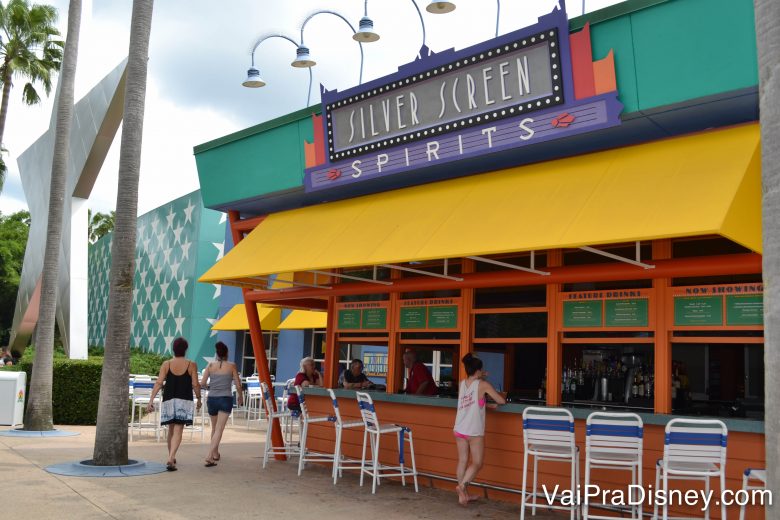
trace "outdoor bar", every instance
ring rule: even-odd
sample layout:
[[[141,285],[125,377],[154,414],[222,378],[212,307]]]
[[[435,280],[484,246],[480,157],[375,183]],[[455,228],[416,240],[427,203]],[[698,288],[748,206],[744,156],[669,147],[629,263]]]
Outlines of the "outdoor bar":
[[[329,312],[323,347],[325,385],[335,389],[348,360],[363,352],[374,353],[371,375],[382,375],[387,389],[371,391],[380,421],[411,427],[421,484],[453,488],[457,456],[453,434],[459,381],[467,377],[459,360],[469,351],[483,360],[490,381],[510,402],[487,413],[485,465],[477,480],[491,497],[519,501],[523,463],[523,410],[529,406],[565,407],[574,415],[576,441],[584,453],[586,417],[593,411],[635,411],[644,422],[643,484],[654,485],[656,461],[663,456],[664,426],[676,417],[719,418],[728,427],[727,489],[740,490],[745,469],[764,467],[763,292],[761,262],[761,184],[755,33],[751,0],[633,0],[571,20],[557,8],[535,25],[462,50],[450,50],[420,58],[390,75],[341,92],[322,90],[322,104],[195,148],[205,206],[228,211],[234,248],[200,278],[202,282],[241,288],[259,377],[271,384],[258,305]],[[435,396],[408,395],[402,354],[414,350],[438,383]],[[307,448],[333,454],[335,433],[331,423],[311,425]],[[333,404],[325,388],[306,388],[306,401],[312,413],[333,414]],[[539,484],[570,486],[565,466],[541,464]],[[364,433],[344,430],[343,455],[360,460]],[[360,419],[354,390],[335,391],[344,417]],[[626,486],[622,474],[595,469],[593,481],[605,488]],[[382,463],[398,461],[398,442],[381,445]],[[274,445],[283,442],[279,426],[274,424]],[[749,507],[747,516],[758,518],[764,511]]]

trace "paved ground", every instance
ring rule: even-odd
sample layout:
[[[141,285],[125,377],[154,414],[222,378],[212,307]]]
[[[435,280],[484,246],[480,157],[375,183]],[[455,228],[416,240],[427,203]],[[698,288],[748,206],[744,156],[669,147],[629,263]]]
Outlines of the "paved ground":
[[[206,450],[197,433],[192,441],[185,432],[185,441],[178,455],[179,471],[143,477],[113,478],[83,478],[54,476],[44,471],[44,467],[51,464],[90,458],[94,439],[94,427],[70,427],[62,428],[81,432],[81,436],[61,438],[0,438],[0,519],[62,519],[133,518],[154,519],[237,518],[243,515],[264,519],[280,518],[289,519],[433,519],[514,518],[519,516],[519,507],[501,502],[482,501],[465,508],[458,507],[454,493],[436,490],[422,486],[419,493],[394,483],[384,483],[373,497],[369,487],[360,489],[355,472],[346,473],[337,486],[333,486],[328,469],[310,465],[299,479],[295,464],[272,462],[266,470],[260,469],[264,432],[245,429],[237,424],[235,428],[228,427],[223,442],[221,463],[215,468],[204,468],[202,462]],[[165,444],[148,435],[131,443],[130,458],[164,462],[166,457]]]

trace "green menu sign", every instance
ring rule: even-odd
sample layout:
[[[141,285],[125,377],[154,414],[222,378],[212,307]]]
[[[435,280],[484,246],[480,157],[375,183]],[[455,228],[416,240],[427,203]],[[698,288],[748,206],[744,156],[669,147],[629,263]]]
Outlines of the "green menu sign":
[[[346,309],[338,311],[338,329],[360,329],[361,321],[361,311],[356,309]]]
[[[387,308],[370,308],[362,310],[362,329],[387,329]]]
[[[458,305],[453,305],[451,306],[434,306],[428,307],[428,329],[453,329],[458,327]]]
[[[399,329],[425,329],[427,325],[427,307],[423,306],[415,306],[413,307],[404,307],[400,308],[399,325]]]
[[[723,296],[679,296],[674,298],[674,322],[676,326],[719,326],[723,325]]]
[[[759,294],[751,295],[730,295],[726,296],[726,319],[727,325],[736,326],[746,326],[763,325],[763,295]]]
[[[585,327],[602,327],[603,300],[597,300],[595,301],[565,301],[563,304],[563,325],[568,328]]]
[[[606,327],[647,327],[649,323],[648,303],[648,299],[643,298],[641,299],[609,300],[605,300],[605,323]]]

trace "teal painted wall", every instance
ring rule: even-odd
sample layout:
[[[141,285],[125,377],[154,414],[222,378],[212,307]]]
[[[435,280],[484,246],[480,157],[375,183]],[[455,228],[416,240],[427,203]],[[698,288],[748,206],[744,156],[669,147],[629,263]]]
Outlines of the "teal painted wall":
[[[183,336],[190,342],[187,357],[203,368],[207,357],[213,356],[214,333],[210,330],[218,315],[220,286],[197,284],[197,278],[217,261],[224,249],[226,222],[224,214],[203,207],[199,191],[195,191],[138,217],[138,241],[136,249],[136,271],[134,279],[133,320],[131,331],[131,344],[153,352],[170,354],[173,338]],[[103,346],[105,338],[105,325],[107,317],[112,234],[89,246],[89,345]]]
[[[625,116],[704,97],[758,86],[753,0],[631,0],[571,21],[573,26],[581,26],[584,20],[593,19],[591,30],[594,60],[602,58],[614,49],[619,96],[624,105]],[[312,140],[311,114],[318,107],[312,107],[196,147],[195,154],[205,205],[215,206],[301,187],[304,167],[303,140]]]

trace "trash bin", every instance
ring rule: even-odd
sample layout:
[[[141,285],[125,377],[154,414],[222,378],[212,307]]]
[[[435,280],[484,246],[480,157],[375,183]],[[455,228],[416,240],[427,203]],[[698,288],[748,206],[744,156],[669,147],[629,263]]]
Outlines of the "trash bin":
[[[0,425],[11,426],[22,425],[23,421],[25,397],[26,373],[23,371],[16,372],[6,371],[0,371]]]

